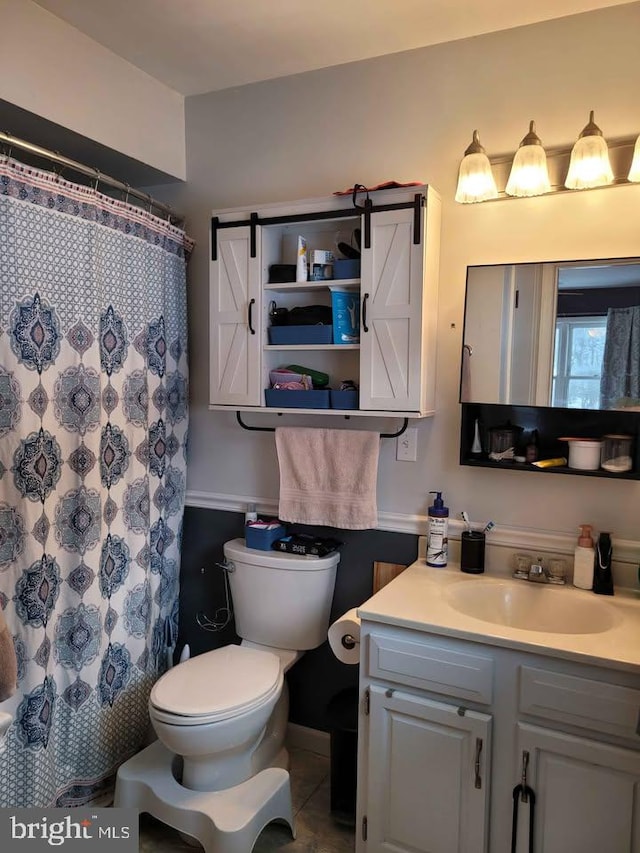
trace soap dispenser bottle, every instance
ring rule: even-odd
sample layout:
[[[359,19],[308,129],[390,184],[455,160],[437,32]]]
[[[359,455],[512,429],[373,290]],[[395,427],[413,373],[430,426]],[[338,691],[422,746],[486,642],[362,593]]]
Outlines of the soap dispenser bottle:
[[[614,594],[612,570],[612,544],[609,532],[602,532],[599,537],[596,549],[593,576],[593,591],[598,594],[610,595]]]
[[[579,588],[591,590],[593,586],[594,568],[594,542],[591,535],[592,531],[592,526],[588,524],[579,525],[581,533],[574,552],[573,585]]]
[[[427,565],[435,567],[446,567],[448,557],[448,526],[449,508],[444,505],[441,492],[433,491],[429,493],[437,495],[433,503],[428,510],[428,536],[426,561]]]

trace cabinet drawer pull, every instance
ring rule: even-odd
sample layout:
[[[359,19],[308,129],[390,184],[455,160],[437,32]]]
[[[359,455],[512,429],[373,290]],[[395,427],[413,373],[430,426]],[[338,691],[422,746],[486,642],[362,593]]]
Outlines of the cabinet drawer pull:
[[[369,298],[369,294],[365,293],[363,298],[362,313],[362,322],[363,330],[365,333],[369,331],[367,324],[367,303]]]
[[[480,738],[476,738],[475,759],[474,763],[475,777],[475,789],[482,789],[482,781],[480,767],[480,759],[483,746],[483,740]]]
[[[252,308],[256,301],[253,297],[249,302],[248,307],[248,327],[252,335],[256,333],[252,325]]]

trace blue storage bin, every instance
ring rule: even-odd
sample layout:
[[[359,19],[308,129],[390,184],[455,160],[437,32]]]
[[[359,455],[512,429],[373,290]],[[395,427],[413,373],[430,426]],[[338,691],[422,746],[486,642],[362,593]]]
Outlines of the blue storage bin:
[[[295,390],[273,389],[265,389],[265,398],[266,406],[277,408],[303,408],[318,409],[330,407],[330,394],[329,390]]]
[[[348,410],[349,409],[357,409],[359,404],[359,391],[352,389],[346,390],[331,390],[330,393],[331,408],[336,409]]]
[[[273,542],[285,536],[286,531],[284,525],[279,525],[271,530],[257,528],[250,526],[245,526],[245,542],[247,547],[253,549],[270,551]]]
[[[333,266],[333,279],[353,279],[360,278],[361,272],[361,263],[360,259],[335,259]]]
[[[360,342],[360,304],[359,293],[358,289],[336,286],[330,286],[332,302],[333,338],[335,344],[355,344]]]
[[[333,340],[333,330],[331,325],[290,325],[288,326],[272,326],[268,328],[269,343],[273,345],[292,345],[331,344]]]

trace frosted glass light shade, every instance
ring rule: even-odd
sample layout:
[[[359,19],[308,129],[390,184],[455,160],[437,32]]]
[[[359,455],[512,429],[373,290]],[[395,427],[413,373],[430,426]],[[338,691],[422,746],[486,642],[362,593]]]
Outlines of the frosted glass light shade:
[[[570,189],[579,189],[599,187],[612,183],[615,178],[610,164],[607,144],[600,130],[593,120],[594,114],[591,110],[590,121],[581,133],[572,150],[569,170],[565,182],[565,186]]]
[[[472,144],[466,149],[464,157],[460,165],[455,201],[461,203],[474,203],[496,198],[498,194],[490,162],[482,146],[479,141],[478,132],[474,131]]]
[[[534,122],[531,120],[529,133],[523,139],[514,157],[510,174],[505,190],[508,195],[519,197],[529,197],[543,194],[551,190],[548,172],[546,154],[540,140],[536,135]]]
[[[628,180],[631,182],[640,182],[640,136],[638,136],[635,144],[632,162],[628,176]]]

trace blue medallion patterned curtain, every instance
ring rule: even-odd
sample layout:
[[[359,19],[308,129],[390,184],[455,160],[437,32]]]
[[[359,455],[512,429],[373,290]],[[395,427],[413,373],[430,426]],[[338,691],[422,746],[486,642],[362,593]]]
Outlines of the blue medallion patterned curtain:
[[[184,505],[187,431],[186,260],[192,244],[182,231],[140,209],[7,158],[0,165],[0,605],[13,636],[18,664],[18,692],[0,707],[15,717],[0,750],[0,806],[73,806],[91,801],[110,784],[118,765],[143,746],[148,729],[147,699],[152,685],[165,668],[177,634],[180,535]]]

